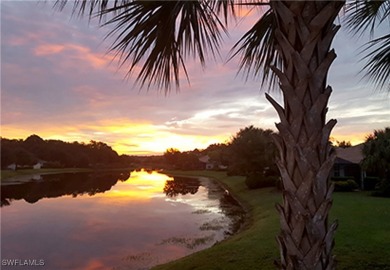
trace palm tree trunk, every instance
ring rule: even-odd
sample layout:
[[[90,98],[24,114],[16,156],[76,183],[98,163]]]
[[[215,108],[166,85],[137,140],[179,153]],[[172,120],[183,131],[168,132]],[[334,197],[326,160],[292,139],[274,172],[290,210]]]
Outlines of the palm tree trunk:
[[[278,24],[275,33],[279,50],[283,60],[283,69],[272,68],[279,78],[284,100],[284,108],[280,105],[267,94],[267,98],[278,112],[281,122],[276,125],[280,134],[274,137],[280,153],[277,163],[283,180],[283,205],[277,205],[277,209],[280,214],[281,232],[277,239],[280,246],[281,260],[278,264],[281,269],[335,269],[335,261],[332,255],[332,248],[334,244],[333,236],[337,226],[337,221],[328,226],[328,214],[331,207],[333,187],[328,180],[328,176],[334,162],[335,156],[329,143],[329,135],[337,120],[331,120],[326,123],[327,103],[332,90],[330,86],[326,86],[326,82],[328,70],[336,55],[330,48],[333,38],[340,27],[333,25],[334,21],[345,1],[283,1],[271,0],[271,7],[274,11]]]

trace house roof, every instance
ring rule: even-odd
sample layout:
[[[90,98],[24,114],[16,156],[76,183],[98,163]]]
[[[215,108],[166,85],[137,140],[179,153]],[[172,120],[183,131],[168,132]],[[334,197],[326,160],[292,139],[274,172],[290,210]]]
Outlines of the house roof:
[[[199,161],[203,163],[208,163],[210,159],[211,158],[207,155],[201,157],[200,156]]]
[[[357,145],[345,148],[336,148],[336,155],[339,160],[348,161],[355,164],[360,164],[360,163],[363,159],[364,158],[362,150],[363,148],[363,144],[359,144]],[[337,164],[337,159],[336,162]]]
[[[337,156],[334,163],[337,164],[356,164],[352,162],[338,157]]]

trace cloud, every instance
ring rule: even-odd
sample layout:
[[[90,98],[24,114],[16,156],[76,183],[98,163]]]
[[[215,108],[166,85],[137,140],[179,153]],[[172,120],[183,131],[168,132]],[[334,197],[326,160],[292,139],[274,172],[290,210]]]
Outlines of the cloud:
[[[65,47],[65,45],[53,44],[46,44],[42,45],[39,45],[39,46],[35,48],[34,52],[36,56],[44,56],[54,54],[58,54],[58,53],[63,51]]]
[[[34,49],[34,55],[40,57],[49,57],[48,59],[56,62],[62,69],[67,70],[78,70],[90,68],[99,69],[109,70],[109,65],[112,61],[112,57],[107,54],[97,52],[93,52],[90,48],[82,45],[67,43],[69,44],[50,44],[46,43],[44,44],[38,44]],[[54,55],[57,58],[53,58]]]
[[[196,59],[187,59],[187,67],[190,77],[190,85],[183,77],[180,92],[173,91],[167,94],[154,88],[141,90],[134,84],[136,73],[124,80],[126,69],[118,71],[111,54],[105,53],[111,39],[102,42],[106,29],[98,29],[94,23],[88,24],[87,20],[69,19],[69,12],[53,13],[50,5],[38,5],[28,2],[8,2],[2,3],[2,80],[2,136],[14,138],[26,137],[34,132],[45,138],[57,138],[69,141],[75,140],[88,141],[92,139],[106,142],[122,153],[164,152],[167,147],[202,148],[209,142],[224,141],[247,125],[275,129],[274,123],[279,121],[276,113],[265,97],[258,80],[250,78],[246,81],[237,72],[240,62],[237,58],[225,63],[231,47],[253,23],[259,17],[257,12],[240,17],[237,22],[231,22],[230,35],[221,49],[221,58],[209,62],[204,70]],[[329,105],[330,110],[327,118],[337,118],[339,121],[332,134],[337,139],[342,136],[362,137],[371,130],[390,125],[389,97],[373,91],[372,86],[362,83],[357,75],[360,65],[357,54],[359,43],[351,41],[343,29],[335,39],[334,45],[338,54],[329,74],[329,83],[334,89]],[[280,93],[274,91],[271,95],[282,105],[283,101]]]

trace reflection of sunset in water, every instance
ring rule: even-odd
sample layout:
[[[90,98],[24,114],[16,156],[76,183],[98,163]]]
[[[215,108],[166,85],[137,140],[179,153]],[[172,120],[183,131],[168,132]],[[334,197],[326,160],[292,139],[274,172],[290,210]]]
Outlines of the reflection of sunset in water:
[[[164,174],[155,171],[149,172],[142,170],[140,171],[133,171],[128,179],[123,182],[119,182],[114,186],[112,187],[110,191],[104,193],[96,194],[94,198],[100,198],[99,202],[104,203],[112,203],[112,200],[119,204],[122,200],[124,203],[130,200],[139,201],[150,200],[151,198],[165,196],[162,192],[163,192],[165,184],[167,180],[172,180],[173,178]]]
[[[1,189],[3,204],[1,208],[2,224],[1,238],[2,242],[2,257],[7,258],[36,258],[45,260],[45,269],[72,270],[86,270],[124,269],[133,270],[148,269],[154,265],[177,259],[211,246],[233,232],[233,219],[225,202],[225,191],[209,179],[201,177],[191,178],[171,177],[158,172],[134,171],[130,173],[110,172],[52,175],[43,175],[41,181],[32,181],[28,183],[5,186]]]

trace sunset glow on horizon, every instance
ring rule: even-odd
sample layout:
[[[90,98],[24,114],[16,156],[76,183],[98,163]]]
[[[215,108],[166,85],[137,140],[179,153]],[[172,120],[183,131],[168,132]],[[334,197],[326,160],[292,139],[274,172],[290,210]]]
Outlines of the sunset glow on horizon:
[[[132,129],[134,125],[128,126],[126,125],[113,129],[109,126],[100,126],[95,129],[92,128],[88,133],[77,129],[77,127],[63,127],[56,129],[43,130],[38,133],[32,130],[21,130],[9,128],[3,128],[2,134],[9,134],[3,137],[9,139],[20,139],[24,140],[31,135],[35,134],[45,140],[61,140],[67,142],[73,142],[88,143],[92,140],[99,141],[106,143],[114,149],[118,154],[135,155],[162,155],[167,149],[172,148],[178,149],[181,151],[189,151],[197,149],[201,150],[206,149],[209,145],[217,143],[227,143],[234,134],[229,134],[218,136],[180,135],[175,134],[168,131],[159,130],[155,126],[144,124]],[[336,137],[331,137],[331,140],[338,141],[350,141],[353,146],[364,142],[366,138],[370,133],[364,134],[356,133],[358,134],[340,134]],[[129,138],[121,138],[125,134],[129,134]]]
[[[71,142],[75,141],[87,143],[92,140],[106,143],[120,154],[137,155],[163,154],[168,148],[176,148],[182,151],[207,148],[210,144],[227,142],[241,129],[250,125],[276,131],[275,124],[279,122],[278,115],[263,95],[269,89],[260,89],[260,82],[250,78],[246,81],[237,72],[239,66],[238,59],[227,61],[230,49],[258,17],[258,13],[243,9],[237,21],[230,24],[230,37],[225,37],[225,44],[221,49],[221,60],[209,61],[204,71],[196,59],[187,59],[187,68],[190,78],[190,85],[182,78],[180,93],[173,90],[166,95],[162,89],[140,89],[135,82],[136,73],[125,79],[126,69],[119,69],[118,64],[107,51],[113,40],[103,40],[109,29],[100,28],[86,18],[71,18],[70,12],[54,12],[51,5],[33,1],[3,1],[1,5],[1,41],[2,45],[1,58],[1,137],[11,139],[24,139],[33,134],[47,140],[56,139]],[[330,69],[328,83],[334,89],[329,103],[328,119],[336,118],[338,122],[331,135],[337,141],[350,141],[353,145],[364,142],[366,136],[376,130],[390,126],[390,98],[384,91],[377,91],[370,85],[361,80],[358,74],[365,62],[359,62],[359,49],[364,42],[355,40],[342,28],[334,40],[334,47],[338,56]],[[281,93],[271,92],[277,101],[283,104]]]
[[[219,143],[225,143],[230,138],[229,134],[217,136],[187,135],[178,135],[170,131],[163,127],[154,126],[150,124],[123,123],[122,125],[117,124],[113,126],[103,125],[83,127],[71,126],[62,126],[53,128],[41,129],[38,133],[32,129],[16,129],[6,127],[2,127],[2,135],[5,139],[25,139],[31,135],[35,134],[45,140],[61,140],[67,142],[79,142],[88,143],[92,140],[99,141],[106,143],[114,149],[118,154],[137,155],[159,155],[165,152],[169,148],[175,148],[184,151],[194,150],[195,148],[202,149],[207,148],[210,144]],[[7,136],[3,136],[3,134],[7,134]],[[126,134],[129,137],[125,138]]]

